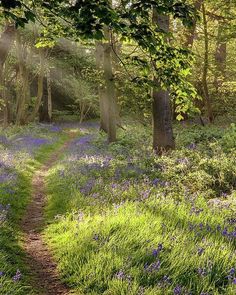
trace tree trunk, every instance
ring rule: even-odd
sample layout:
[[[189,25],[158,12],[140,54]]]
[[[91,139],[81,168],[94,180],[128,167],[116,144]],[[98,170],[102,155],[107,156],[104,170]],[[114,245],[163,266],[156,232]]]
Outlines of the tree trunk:
[[[192,27],[188,30],[186,34],[186,38],[185,47],[191,49],[192,49],[194,41],[194,39],[196,31],[196,27],[197,23],[196,20],[195,20]],[[200,10],[204,0],[196,0],[194,4],[194,6],[197,13]]]
[[[111,38],[109,29],[105,27],[105,36],[107,41],[108,42],[103,45],[104,49],[104,67],[105,89],[105,98],[106,98],[105,102],[105,106],[108,110],[107,114],[108,118],[108,125],[107,123],[108,129],[108,142],[111,143],[116,141],[116,129],[117,131],[116,113],[115,102],[116,96],[114,78],[112,64],[112,49],[110,41]]]
[[[38,85],[37,96],[34,108],[30,116],[29,117],[29,121],[34,121],[39,111],[41,105],[44,92],[44,77],[45,71],[44,66],[45,68],[44,54],[41,49],[40,56],[40,69],[38,75]]]
[[[106,109],[105,96],[105,91],[104,86],[100,83],[98,90],[99,94],[99,98],[100,116],[100,130],[102,130],[107,133],[108,133],[108,119],[107,114],[108,116],[108,110]],[[101,42],[96,42],[96,62],[97,70],[102,71],[103,69],[104,52],[103,45]]]
[[[50,71],[47,71],[47,75],[45,79],[44,77],[43,84],[43,93],[41,105],[39,109],[39,121],[41,122],[45,122],[49,123],[52,122],[52,95],[51,82]]]
[[[21,125],[26,123],[26,107],[28,104],[30,99],[29,80],[29,71],[27,67],[26,61],[27,57],[27,52],[26,48],[22,43],[20,33],[18,32],[16,40],[16,46],[18,62],[17,84],[17,93],[16,114],[16,123],[17,125]]]
[[[215,57],[216,71],[215,75],[215,79],[214,83],[216,88],[217,93],[218,92],[218,88],[221,86],[224,81],[226,77],[226,69],[227,49],[227,43],[224,36],[224,23],[220,21],[219,20],[218,32],[216,48]]]
[[[122,45],[121,44],[118,40],[114,34],[113,35],[112,42],[113,44],[112,48],[113,66],[115,73],[116,76],[116,72],[119,71],[120,65],[120,61],[119,57],[121,53],[122,49]],[[119,100],[120,92],[119,88],[116,87],[115,90],[115,103],[116,119],[117,125],[118,127],[122,125],[121,120],[120,111]]]
[[[212,107],[209,93],[207,80],[208,76],[209,60],[209,44],[208,31],[207,20],[206,15],[205,6],[203,3],[202,6],[203,19],[204,33],[204,44],[205,48],[204,57],[204,63],[202,79],[203,92],[206,106],[207,110],[208,116],[209,121],[212,122],[214,121],[214,117]]]
[[[169,92],[165,90],[161,89],[158,79],[154,76],[154,82],[156,86],[153,90],[152,94],[153,100],[153,148],[159,155],[165,151],[175,148],[175,144],[172,125],[172,115],[170,97]],[[159,28],[167,32],[169,31],[169,16],[165,15],[157,15],[156,11],[154,11],[153,16],[153,23],[159,26]]]
[[[50,121],[49,117],[48,102],[48,92],[47,88],[48,88],[47,82],[47,78],[44,78],[43,83],[43,94],[41,104],[39,110],[39,122],[45,122],[49,123]]]
[[[48,114],[49,122],[53,121],[52,120],[52,94],[51,79],[51,75],[50,70],[48,70],[47,77],[47,90],[48,104],[47,102],[48,108]]]
[[[6,24],[4,31],[1,36],[0,39],[0,99],[2,99],[2,109],[0,103],[0,120],[2,116],[4,125],[8,124],[8,112],[9,114],[8,105],[8,101],[6,96],[6,92],[4,90],[5,85],[4,78],[4,65],[11,48],[12,45],[14,41],[16,29],[14,24]]]

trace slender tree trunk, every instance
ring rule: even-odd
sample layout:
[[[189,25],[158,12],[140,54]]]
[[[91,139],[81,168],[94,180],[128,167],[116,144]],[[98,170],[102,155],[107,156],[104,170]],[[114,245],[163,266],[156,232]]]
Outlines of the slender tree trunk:
[[[42,102],[44,91],[44,82],[45,68],[44,70],[45,64],[45,59],[44,54],[41,50],[40,55],[40,69],[38,75],[38,85],[37,96],[34,108],[31,114],[28,119],[30,120],[28,121],[34,121],[38,113]]]
[[[122,47],[121,43],[118,40],[114,34],[112,40],[113,45],[112,48],[113,66],[115,74],[116,76],[116,72],[119,71],[120,66],[120,62],[119,57],[121,53]],[[117,126],[120,127],[122,123],[121,122],[120,110],[119,101],[120,92],[119,88],[116,87],[115,90],[115,104],[116,118]]]
[[[115,142],[117,138],[116,137],[117,126],[116,117],[116,106],[115,102],[116,96],[114,78],[112,64],[112,48],[110,42],[111,37],[110,32],[107,27],[106,29],[105,27],[105,36],[107,41],[108,42],[103,45],[104,47],[104,67],[105,87],[105,92],[106,102],[108,110],[108,139],[109,143]]]
[[[85,104],[83,101],[80,105],[80,119],[79,123],[82,123],[84,119],[85,108]]]
[[[105,94],[105,89],[103,85],[101,84],[100,83],[98,90],[99,94],[99,98],[100,116],[100,130],[102,130],[108,133],[108,110],[106,109]],[[96,65],[98,70],[101,71],[103,70],[103,66],[104,54],[103,44],[100,42],[96,42]]]
[[[8,101],[6,96],[6,92],[4,90],[5,85],[4,78],[4,65],[13,43],[14,42],[16,29],[14,24],[6,24],[5,28],[0,38],[0,99],[1,99],[3,103],[2,108],[0,108],[0,118],[2,113],[3,121],[4,125],[8,124],[8,112],[9,114],[8,105]]]
[[[209,44],[208,31],[207,20],[206,15],[205,6],[203,3],[202,6],[203,19],[204,33],[204,44],[205,48],[204,57],[204,63],[202,79],[203,92],[206,106],[207,110],[208,116],[209,121],[212,122],[214,121],[214,117],[211,103],[208,86],[207,80],[208,76],[209,60]]]
[[[172,113],[171,108],[170,95],[168,91],[161,89],[160,85],[157,78],[155,76],[154,81],[156,86],[153,90],[152,94],[153,100],[153,149],[159,154],[170,149],[175,149],[175,144],[172,125]],[[157,15],[156,11],[154,11],[153,16],[153,22],[159,26],[163,30],[167,32],[169,31],[169,16],[165,15]]]
[[[218,31],[217,42],[216,46],[215,59],[216,68],[215,79],[214,83],[216,88],[217,93],[218,92],[218,88],[221,86],[224,81],[226,77],[226,69],[227,49],[227,41],[225,40],[224,33],[224,23],[220,21],[219,20]]]
[[[48,114],[49,122],[53,121],[52,120],[52,95],[51,80],[51,75],[50,70],[48,70],[47,77],[47,90],[48,104],[47,102],[48,108]]]
[[[30,99],[29,74],[29,70],[27,67],[27,61],[26,63],[27,55],[27,49],[22,43],[21,37],[19,31],[17,34],[16,42],[16,46],[18,62],[18,66],[17,85],[17,93],[16,114],[16,123],[17,125],[21,125],[26,123],[26,108],[28,104]]]

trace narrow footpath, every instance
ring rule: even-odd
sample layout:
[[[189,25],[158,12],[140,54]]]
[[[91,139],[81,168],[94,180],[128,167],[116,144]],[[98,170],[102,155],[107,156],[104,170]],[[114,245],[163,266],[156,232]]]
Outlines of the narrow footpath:
[[[25,215],[22,221],[21,227],[24,234],[23,246],[27,256],[26,259],[26,263],[28,266],[33,280],[32,284],[38,295],[69,295],[69,290],[60,280],[56,265],[48,248],[43,239],[41,232],[44,226],[44,208],[46,204],[46,188],[45,179],[47,171],[52,167],[67,148],[74,137],[72,134],[71,139],[64,143],[64,145],[53,154],[50,158],[34,175],[32,182],[32,200],[28,207]]]

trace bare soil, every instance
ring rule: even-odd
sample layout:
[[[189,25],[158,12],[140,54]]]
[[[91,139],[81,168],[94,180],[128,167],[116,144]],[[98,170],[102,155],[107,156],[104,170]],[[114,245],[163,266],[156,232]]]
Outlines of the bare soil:
[[[32,278],[32,284],[38,295],[69,295],[69,290],[60,280],[56,264],[53,260],[52,255],[50,251],[45,243],[41,232],[44,226],[44,208],[46,204],[46,190],[45,177],[48,170],[54,165],[61,155],[68,147],[72,139],[64,144],[60,149],[56,151],[44,165],[34,174],[32,184],[33,189],[32,192],[32,200],[27,209],[21,225],[24,235],[23,242],[24,246],[23,246],[26,253],[26,264],[28,265]]]

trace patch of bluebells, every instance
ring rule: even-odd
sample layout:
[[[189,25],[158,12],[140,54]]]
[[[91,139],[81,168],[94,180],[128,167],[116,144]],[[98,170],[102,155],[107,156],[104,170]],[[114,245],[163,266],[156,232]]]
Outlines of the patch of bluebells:
[[[150,264],[146,263],[145,262],[144,269],[145,271],[149,273],[151,273],[159,271],[161,267],[161,263],[159,259],[158,261],[156,261]]]
[[[216,225],[215,227],[211,226],[208,224],[203,224],[202,222],[198,224],[194,224],[190,222],[188,224],[189,231],[194,232],[199,235],[202,231],[202,234],[204,234],[207,232],[211,233],[212,234],[219,234],[223,237],[229,239],[227,240],[236,241],[236,228],[234,227],[231,228],[225,227],[221,225]],[[200,233],[199,231],[200,229]]]
[[[236,285],[236,269],[235,268],[231,268],[227,276],[228,281],[233,284]]]
[[[23,151],[21,152],[26,152],[30,155],[34,155],[36,150],[40,147],[44,145],[52,144],[54,140],[46,138],[41,138],[35,137],[28,135],[24,136],[16,137],[11,141],[11,146],[10,150],[15,153],[18,152]]]
[[[131,282],[132,279],[130,275],[127,275],[122,269],[120,270],[114,275],[114,279],[121,280],[126,280],[130,282]]]
[[[0,135],[0,145],[7,146],[9,142],[7,137],[3,135]]]

